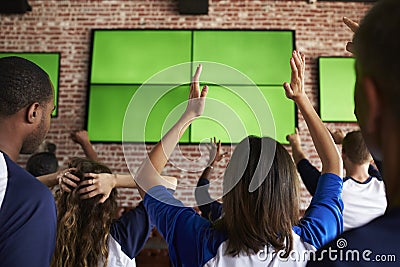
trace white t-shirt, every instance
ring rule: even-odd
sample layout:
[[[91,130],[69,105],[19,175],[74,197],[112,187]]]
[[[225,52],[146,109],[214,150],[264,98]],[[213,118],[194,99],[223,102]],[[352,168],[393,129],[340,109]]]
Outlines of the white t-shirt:
[[[343,184],[343,192],[342,197],[344,205],[343,215],[344,225],[344,231],[345,231],[362,226],[374,219],[384,214],[387,204],[384,182],[375,177],[371,177],[363,183],[358,182],[350,177],[345,177]]]

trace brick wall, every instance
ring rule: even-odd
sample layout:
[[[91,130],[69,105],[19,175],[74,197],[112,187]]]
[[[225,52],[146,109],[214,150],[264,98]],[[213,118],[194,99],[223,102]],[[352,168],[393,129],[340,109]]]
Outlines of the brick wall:
[[[178,15],[176,0],[90,0],[86,1],[70,0],[29,0],[33,11],[23,15],[0,15],[0,51],[25,52],[61,52],[60,88],[59,97],[59,116],[54,119],[47,139],[57,144],[57,155],[62,166],[66,163],[70,157],[83,155],[76,145],[69,138],[69,133],[73,130],[83,129],[84,125],[90,43],[90,29],[95,28],[121,28],[144,29],[148,28],[173,29],[220,29],[290,29],[296,31],[296,47],[306,53],[308,64],[307,69],[306,90],[313,103],[317,106],[317,56],[350,56],[344,49],[346,41],[351,40],[352,34],[340,20],[344,16],[359,20],[368,8],[369,4],[360,3],[322,2],[310,4],[305,0],[288,1],[284,0],[244,1],[234,0],[230,1],[210,0],[209,15],[203,16]],[[165,174],[179,177],[180,187],[176,194],[187,204],[195,204],[192,189],[205,164],[207,156],[200,157],[205,150],[196,146],[181,146],[185,158],[173,155],[171,164],[166,168]],[[94,144],[101,160],[111,167],[116,172],[128,172],[121,145],[117,144]],[[306,152],[315,164],[320,164],[303,120],[299,115],[299,128]],[[120,189],[120,204],[130,206],[135,204],[139,198],[136,190]],[[140,148],[132,145],[128,156],[136,167],[142,159]],[[357,128],[357,124],[331,123],[327,127],[348,130]],[[309,195],[302,189],[302,199],[303,207],[309,202]],[[213,184],[211,193],[216,196],[221,191],[221,187]],[[224,168],[217,168],[215,178],[219,181]],[[182,165],[184,169],[199,170],[188,173],[182,171]],[[27,156],[21,156],[20,163],[24,164]]]

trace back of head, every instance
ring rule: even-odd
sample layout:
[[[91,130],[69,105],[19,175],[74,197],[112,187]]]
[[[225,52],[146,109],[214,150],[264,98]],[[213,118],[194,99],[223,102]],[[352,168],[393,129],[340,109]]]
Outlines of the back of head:
[[[248,137],[241,141],[236,148],[225,172],[223,206],[224,217],[216,223],[216,227],[228,234],[227,255],[235,256],[242,252],[246,254],[256,253],[266,245],[270,244],[277,250],[285,250],[285,257],[292,249],[292,226],[299,222],[298,178],[292,158],[281,144],[270,138]]]
[[[107,266],[108,250],[108,239],[110,231],[110,227],[116,213],[117,205],[116,200],[117,194],[115,188],[111,193],[109,198],[103,203],[99,203],[100,195],[89,199],[81,199],[78,191],[83,187],[79,186],[69,193],[58,191],[56,196],[58,211],[58,218],[57,237],[55,253],[52,262],[52,266],[80,267],[87,266],[97,266],[101,259],[105,262],[104,266]],[[76,171],[70,171],[82,180],[90,179],[84,176],[85,173],[111,173],[110,169],[104,165],[87,159],[79,158],[74,158],[69,164],[69,168],[76,168]]]
[[[388,106],[397,117],[400,122],[400,105],[397,103],[400,98],[400,55],[398,52],[400,45],[400,38],[397,37],[400,35],[400,1],[396,0],[381,0],[376,3],[361,21],[360,26],[354,37],[355,53],[357,61],[357,72],[363,76],[371,77],[379,91],[379,97],[382,97],[389,106]]]
[[[8,57],[0,58],[0,117],[9,116],[14,114],[23,108],[35,102],[43,103],[51,99],[53,95],[53,88],[47,73],[36,64],[23,58],[12,56],[14,57]]]
[[[342,145],[342,150],[343,152],[346,156],[352,163],[361,165],[364,164],[369,163],[372,159],[372,157],[364,141],[361,131],[354,131],[348,133],[343,140]]]
[[[57,172],[58,168],[58,161],[54,153],[48,152],[42,152],[34,154],[28,159],[26,166],[26,170],[36,177],[40,176]]]

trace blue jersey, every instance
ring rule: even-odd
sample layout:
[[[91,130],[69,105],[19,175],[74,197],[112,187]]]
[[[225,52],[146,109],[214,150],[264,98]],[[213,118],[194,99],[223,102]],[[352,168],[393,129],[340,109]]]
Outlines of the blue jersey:
[[[144,198],[144,204],[151,219],[168,243],[170,257],[174,266],[262,266],[273,265],[281,263],[286,266],[304,266],[308,257],[308,252],[316,250],[342,232],[343,228],[342,214],[343,204],[341,199],[342,179],[334,174],[323,174],[320,178],[315,195],[303,219],[294,227],[292,232],[294,241],[293,248],[293,259],[281,259],[274,249],[270,249],[269,244],[265,244],[265,248],[252,255],[241,254],[237,257],[232,257],[225,254],[226,243],[228,238],[225,234],[215,229],[210,222],[196,213],[192,208],[186,207],[162,186],[155,186],[148,191]]]
[[[36,267],[42,267],[49,266],[51,261],[55,246],[56,230],[56,208],[54,198],[52,194],[48,188],[38,180],[11,160],[5,154],[0,152],[0,265],[10,267],[19,267],[23,266]]]
[[[132,267],[136,266],[134,257],[139,253],[145,244],[152,228],[149,218],[142,202],[136,207],[136,208],[125,213],[117,220],[112,224],[110,232],[110,237],[108,241],[109,253],[107,266],[112,267],[118,266],[125,267]]]
[[[211,198],[211,197],[208,190],[209,190],[209,180],[205,178],[200,178],[197,184],[195,191],[195,198],[199,208],[201,212],[201,216],[211,221],[215,221],[221,217],[222,211],[222,204],[215,200]]]
[[[400,233],[399,223],[400,221],[400,207],[387,212],[386,214],[372,221],[367,225],[345,232],[340,236],[323,247],[317,252],[316,257],[312,258],[307,266],[321,266],[325,267],[336,266],[396,266],[400,266],[400,245],[399,247]]]

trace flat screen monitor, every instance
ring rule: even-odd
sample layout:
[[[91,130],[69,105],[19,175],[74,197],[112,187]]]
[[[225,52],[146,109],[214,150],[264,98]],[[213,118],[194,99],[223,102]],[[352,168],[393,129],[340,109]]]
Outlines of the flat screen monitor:
[[[189,82],[198,62],[205,62],[201,78],[202,84],[210,84],[209,97],[204,117],[195,121],[182,136],[180,143],[200,143],[214,136],[226,143],[237,143],[248,134],[272,136],[282,143],[287,143],[285,135],[294,131],[296,115],[294,104],[285,98],[282,83],[290,80],[290,68],[289,61],[294,45],[294,31],[182,30],[100,30],[93,30],[89,82],[87,128],[92,142],[157,142],[176,121],[184,110],[189,90]],[[207,67],[211,64],[223,66],[222,69]]]
[[[356,118],[354,114],[354,88],[356,79],[356,75],[354,66],[355,62],[355,58],[335,57],[319,57],[319,81],[320,113],[321,119],[326,122],[356,122]]]

